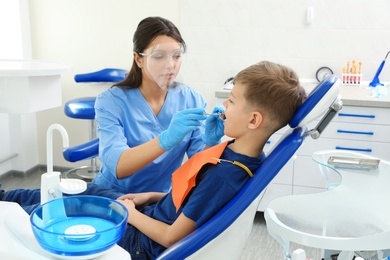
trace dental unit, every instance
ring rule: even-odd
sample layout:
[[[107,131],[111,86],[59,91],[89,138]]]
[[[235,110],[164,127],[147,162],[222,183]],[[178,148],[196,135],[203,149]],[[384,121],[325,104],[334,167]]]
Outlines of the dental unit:
[[[2,259],[35,259],[39,260],[56,259],[90,259],[105,260],[114,259],[127,260],[131,259],[128,253],[116,244],[122,236],[125,228],[127,217],[127,209],[118,202],[107,198],[94,196],[80,196],[75,194],[83,192],[87,186],[85,181],[77,179],[63,179],[60,172],[53,171],[52,144],[52,137],[55,130],[59,131],[62,137],[64,149],[69,146],[69,139],[66,130],[60,124],[53,124],[48,128],[46,137],[47,145],[47,172],[41,175],[41,205],[36,208],[30,216],[17,204],[12,202],[0,202],[0,255]],[[63,198],[63,193],[75,195]]]

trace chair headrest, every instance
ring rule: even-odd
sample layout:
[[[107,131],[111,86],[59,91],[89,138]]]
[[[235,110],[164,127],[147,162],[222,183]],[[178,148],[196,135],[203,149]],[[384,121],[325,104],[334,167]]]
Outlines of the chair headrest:
[[[104,82],[108,83],[119,82],[123,80],[124,80],[128,72],[129,71],[121,69],[113,68],[106,68],[101,70],[93,72],[81,74],[76,74],[74,77],[75,81],[79,83],[82,82],[95,82],[93,83]]]
[[[329,75],[316,86],[309,94],[305,102],[300,106],[292,119],[289,124],[291,128],[301,127],[309,123],[318,118],[326,113],[333,104],[337,98],[339,94],[339,90],[341,82],[336,75]]]

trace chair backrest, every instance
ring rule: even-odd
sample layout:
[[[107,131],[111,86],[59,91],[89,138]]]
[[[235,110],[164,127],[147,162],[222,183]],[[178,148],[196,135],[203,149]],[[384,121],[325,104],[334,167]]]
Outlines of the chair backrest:
[[[192,233],[164,251],[157,259],[239,259],[251,230],[255,213],[260,199],[260,194],[295,153],[309,134],[316,139],[333,117],[341,109],[342,104],[338,97],[340,82],[337,76],[331,75],[326,78],[309,94],[307,99],[298,110],[290,123],[291,128],[280,140],[275,146],[251,179],[250,179],[235,197],[228,203],[214,216]],[[317,119],[322,116],[322,118],[315,128],[308,130],[307,124]]]

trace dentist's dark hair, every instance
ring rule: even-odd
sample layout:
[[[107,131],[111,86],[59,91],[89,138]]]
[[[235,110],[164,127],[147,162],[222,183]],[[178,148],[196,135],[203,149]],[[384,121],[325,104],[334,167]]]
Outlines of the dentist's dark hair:
[[[134,34],[133,39],[133,51],[137,53],[141,53],[145,51],[149,46],[152,41],[158,36],[163,35],[171,37],[178,41],[182,46],[185,53],[186,49],[186,45],[177,27],[170,21],[164,18],[160,17],[147,17],[140,22]],[[141,85],[142,81],[142,70],[138,66],[134,59],[132,66],[129,72],[124,80],[113,85],[112,87],[116,86],[124,89],[128,89],[137,88]]]

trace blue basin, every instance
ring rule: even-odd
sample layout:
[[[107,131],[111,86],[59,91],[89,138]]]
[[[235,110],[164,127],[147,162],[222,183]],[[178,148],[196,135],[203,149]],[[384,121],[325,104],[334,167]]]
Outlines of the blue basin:
[[[30,217],[31,226],[35,237],[43,249],[56,256],[68,258],[76,257],[75,258],[95,256],[101,254],[115,245],[121,238],[125,230],[128,213],[126,208],[121,204],[114,200],[102,197],[92,196],[72,196],[52,200],[40,206],[34,210]]]

